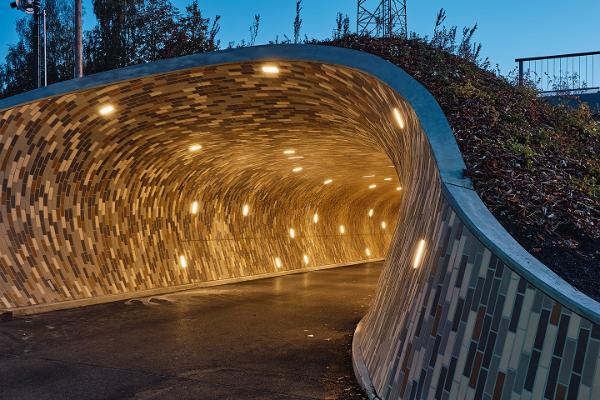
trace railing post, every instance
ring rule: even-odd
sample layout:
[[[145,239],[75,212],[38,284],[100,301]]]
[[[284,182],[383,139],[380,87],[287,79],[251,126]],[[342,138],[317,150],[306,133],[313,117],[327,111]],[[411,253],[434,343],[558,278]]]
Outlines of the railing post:
[[[524,74],[523,67],[523,62],[522,60],[518,60],[519,64],[518,81],[518,85],[521,86],[523,85],[523,72]]]

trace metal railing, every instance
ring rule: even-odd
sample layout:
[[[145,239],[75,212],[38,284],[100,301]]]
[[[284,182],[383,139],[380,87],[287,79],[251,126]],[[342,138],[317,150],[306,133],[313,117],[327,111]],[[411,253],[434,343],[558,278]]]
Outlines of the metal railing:
[[[579,94],[600,91],[600,51],[564,54],[538,57],[518,58],[514,60],[518,65],[518,85],[528,84],[538,89],[541,94]]]

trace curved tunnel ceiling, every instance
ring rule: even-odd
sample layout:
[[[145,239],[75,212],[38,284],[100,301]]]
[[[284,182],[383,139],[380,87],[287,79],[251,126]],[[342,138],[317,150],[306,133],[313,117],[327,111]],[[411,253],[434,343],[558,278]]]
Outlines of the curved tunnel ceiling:
[[[490,214],[463,175],[465,166],[448,123],[434,98],[417,82],[394,65],[369,54],[338,48],[302,45],[254,47],[192,56],[112,71],[44,88],[0,101],[0,175],[3,193],[0,215],[0,308],[25,312],[35,312],[200,285],[386,258],[377,293],[353,340],[353,360],[357,376],[371,397],[396,398],[511,396],[569,391],[569,397],[590,398],[599,389],[592,378],[600,362],[600,305],[566,283],[519,246]]]

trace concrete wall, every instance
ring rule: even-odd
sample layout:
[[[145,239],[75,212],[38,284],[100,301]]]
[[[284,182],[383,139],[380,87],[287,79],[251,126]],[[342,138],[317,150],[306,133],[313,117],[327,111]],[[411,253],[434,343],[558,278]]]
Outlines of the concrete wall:
[[[304,253],[316,265],[364,260],[366,247],[374,257],[387,252],[386,264],[373,305],[354,336],[353,355],[358,378],[371,395],[383,398],[594,398],[600,391],[600,305],[568,285],[525,251],[502,228],[484,206],[463,174],[464,165],[448,123],[434,99],[422,86],[397,67],[366,53],[313,46],[266,46],[194,56],[101,74],[0,101],[2,113],[3,235],[0,292],[6,308],[65,301],[69,296],[100,297],[116,292],[131,293],[150,287],[176,287],[182,284],[275,271],[274,256],[283,260],[280,268],[301,269]],[[393,239],[367,212],[373,207],[394,231]],[[116,104],[116,113],[108,119],[98,116],[98,107],[108,102]],[[268,77],[260,72],[265,62],[280,66],[280,74]],[[203,211],[190,216],[190,203],[198,198]],[[292,147],[304,159],[291,160],[282,153]],[[252,203],[252,216],[240,217],[240,207]],[[189,153],[189,146],[202,142],[202,153]],[[311,215],[318,209],[320,226],[311,225]],[[287,230],[296,226],[301,235],[291,240]],[[189,262],[183,269],[177,260],[182,253]],[[341,223],[354,235],[338,234]],[[290,171],[301,160],[302,175]],[[402,122],[395,119],[393,108],[398,109]],[[336,186],[323,185],[331,176]]]

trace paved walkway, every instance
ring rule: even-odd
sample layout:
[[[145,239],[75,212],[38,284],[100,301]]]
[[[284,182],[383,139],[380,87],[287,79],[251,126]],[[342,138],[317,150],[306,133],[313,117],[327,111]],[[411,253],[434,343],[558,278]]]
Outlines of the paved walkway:
[[[56,312],[0,323],[0,399],[254,399],[362,399],[354,379],[350,358],[351,333],[367,308],[381,270],[381,263],[360,265],[191,291],[145,299]]]

